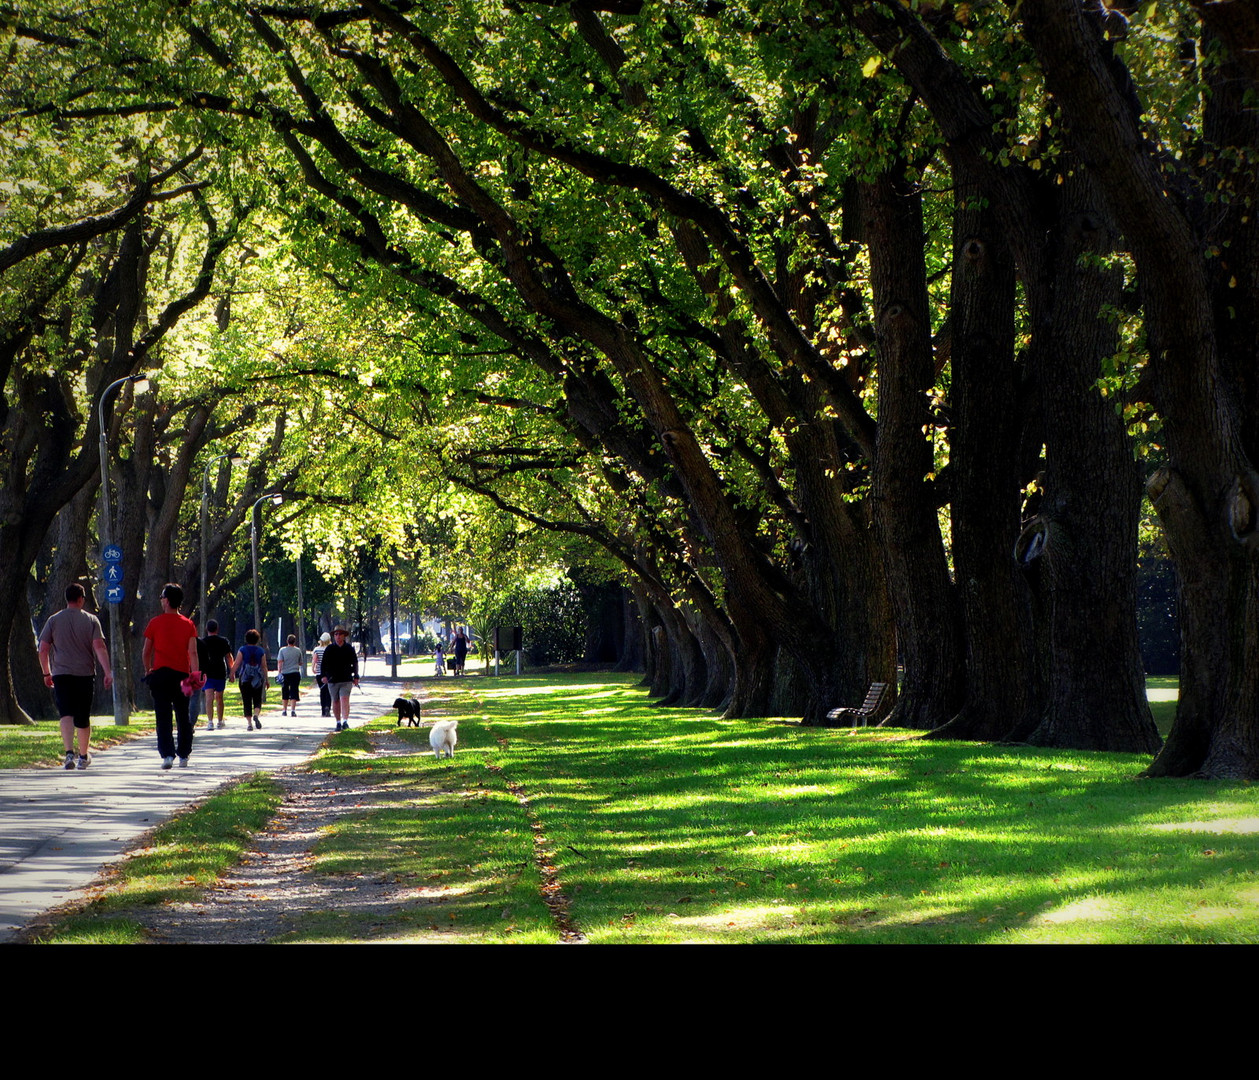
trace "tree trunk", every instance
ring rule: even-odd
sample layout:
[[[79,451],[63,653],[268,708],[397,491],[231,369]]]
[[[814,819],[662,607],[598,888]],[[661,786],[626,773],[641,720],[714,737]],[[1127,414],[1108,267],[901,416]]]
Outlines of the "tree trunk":
[[[30,633],[22,633],[14,636],[11,669],[15,694],[25,713],[35,720],[56,720],[59,714],[52,694],[45,685],[39,664],[37,648]],[[20,628],[32,628],[32,621],[26,597],[22,595],[16,625]]]
[[[920,190],[904,179],[904,165],[865,185],[862,204],[863,227],[869,248],[878,337],[878,429],[873,477],[873,511],[895,615],[898,651],[906,673],[899,698],[885,722],[893,726],[927,729],[939,727],[955,714],[963,698],[964,678],[959,631],[939,524],[928,476],[934,471],[933,426],[927,396],[935,381],[924,253],[925,242]]]
[[[644,632],[643,623],[632,587],[623,586],[620,591],[620,599],[622,626],[621,637],[623,649],[613,670],[620,672],[636,672],[644,670],[645,658],[643,636]]]
[[[1031,625],[1028,594],[1012,556],[1019,529],[1021,490],[1018,456],[1020,441],[1018,370],[1014,361],[1015,278],[1011,256],[985,188],[961,166],[955,168],[954,248],[951,306],[952,344],[952,424],[950,439],[954,576],[963,618],[966,654],[966,701],[958,715],[937,733],[950,738],[991,740],[1005,737],[1031,707]]]
[[[1143,127],[1133,85],[1089,12],[1060,0],[1035,0],[1021,7],[1025,28],[1080,153],[1089,164],[1128,243],[1140,279],[1149,353],[1149,383],[1163,426],[1170,467],[1156,478],[1150,492],[1176,563],[1180,593],[1182,664],[1177,721],[1149,774],[1259,778],[1259,626],[1254,610],[1259,571],[1259,484],[1253,466],[1259,448],[1249,441],[1255,426],[1245,407],[1257,399],[1254,357],[1259,342],[1236,323],[1231,312],[1246,309],[1246,297],[1229,288],[1234,281],[1255,289],[1253,200],[1256,179],[1250,162],[1259,146],[1259,122],[1244,102],[1255,90],[1247,78],[1240,93],[1217,79],[1237,73],[1235,61],[1219,65],[1209,77],[1217,80],[1206,95],[1207,125],[1217,144],[1200,161],[1188,160],[1172,182]],[[1224,274],[1210,267],[1217,258],[1231,263]]]
[[[1118,350],[1118,332],[1105,308],[1119,304],[1122,270],[1104,268],[1099,261],[1114,249],[1108,213],[1080,165],[1063,182],[1055,272],[1055,310],[1046,346],[1033,350],[1042,361],[1038,373],[1047,462],[1041,513],[1028,540],[1043,557],[1049,653],[1047,699],[1039,725],[1026,738],[1031,744],[1064,748],[1156,753],[1162,744],[1148,706],[1136,626],[1136,559],[1141,480],[1122,418],[1096,388],[1103,361]]]

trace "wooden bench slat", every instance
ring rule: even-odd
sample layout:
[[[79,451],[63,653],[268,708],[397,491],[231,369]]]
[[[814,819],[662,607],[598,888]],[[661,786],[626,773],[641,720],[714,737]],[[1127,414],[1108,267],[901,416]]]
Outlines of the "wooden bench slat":
[[[871,684],[863,703],[859,708],[841,707],[834,709],[827,713],[827,718],[831,720],[842,720],[851,718],[854,729],[859,721],[866,722],[877,709],[888,684],[884,682],[876,682]]]

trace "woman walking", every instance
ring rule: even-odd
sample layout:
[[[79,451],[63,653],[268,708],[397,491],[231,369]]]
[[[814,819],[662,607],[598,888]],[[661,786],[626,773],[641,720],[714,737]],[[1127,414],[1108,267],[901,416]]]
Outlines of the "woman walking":
[[[238,680],[248,730],[261,729],[259,714],[268,682],[268,657],[265,649],[259,645],[260,635],[256,628],[246,631],[245,642],[232,662],[231,677]]]

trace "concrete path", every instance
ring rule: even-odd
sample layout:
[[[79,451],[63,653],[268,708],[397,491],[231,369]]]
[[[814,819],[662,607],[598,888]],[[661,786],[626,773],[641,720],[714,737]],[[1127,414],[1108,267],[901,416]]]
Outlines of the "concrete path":
[[[239,710],[239,697],[229,687],[227,728],[210,732],[198,726],[188,768],[161,769],[154,736],[142,737],[93,754],[92,764],[83,772],[55,768],[0,770],[0,942],[6,941],[41,912],[70,900],[91,883],[107,863],[117,860],[138,836],[230,780],[262,770],[268,771],[306,760],[332,732],[333,720],[320,717],[318,698],[308,683],[297,718],[281,717],[279,708],[268,707],[262,714],[263,729],[247,733]],[[404,684],[372,673],[370,661],[360,689],[351,695],[351,725],[356,727],[389,711]],[[269,702],[279,703],[274,685],[268,694]]]

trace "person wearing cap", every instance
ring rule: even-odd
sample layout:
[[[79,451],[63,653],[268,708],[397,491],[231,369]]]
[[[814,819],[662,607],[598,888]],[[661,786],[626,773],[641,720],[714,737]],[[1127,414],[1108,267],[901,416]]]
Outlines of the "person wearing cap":
[[[189,697],[181,690],[181,683],[192,673],[199,675],[196,624],[178,612],[183,600],[183,590],[178,584],[168,583],[163,588],[160,599],[162,612],[149,621],[145,630],[142,656],[145,678],[153,698],[157,731],[158,747],[163,769],[170,769],[177,754],[181,767],[187,766],[193,739]],[[172,715],[175,721],[177,740],[172,738]]]
[[[38,639],[38,655],[46,686],[53,689],[60,717],[60,726],[64,747],[66,769],[86,769],[90,761],[90,720],[94,689],[95,667],[98,661],[104,674],[104,688],[109,689],[113,682],[109,654],[98,617],[85,611],[86,593],[81,584],[73,583],[65,589],[66,608],[49,618]],[[75,751],[76,736],[78,755]]]
[[[335,731],[349,730],[349,701],[352,688],[359,684],[357,651],[347,641],[348,633],[345,627],[339,626],[333,630],[334,643],[326,647],[322,657],[321,672],[323,684],[327,686],[331,697],[333,712],[336,720]]]
[[[326,717],[331,717],[331,695],[327,686],[321,679],[322,658],[326,649],[331,642],[331,634],[325,631],[322,635],[318,644],[313,651],[313,675],[320,692],[321,716]]]

